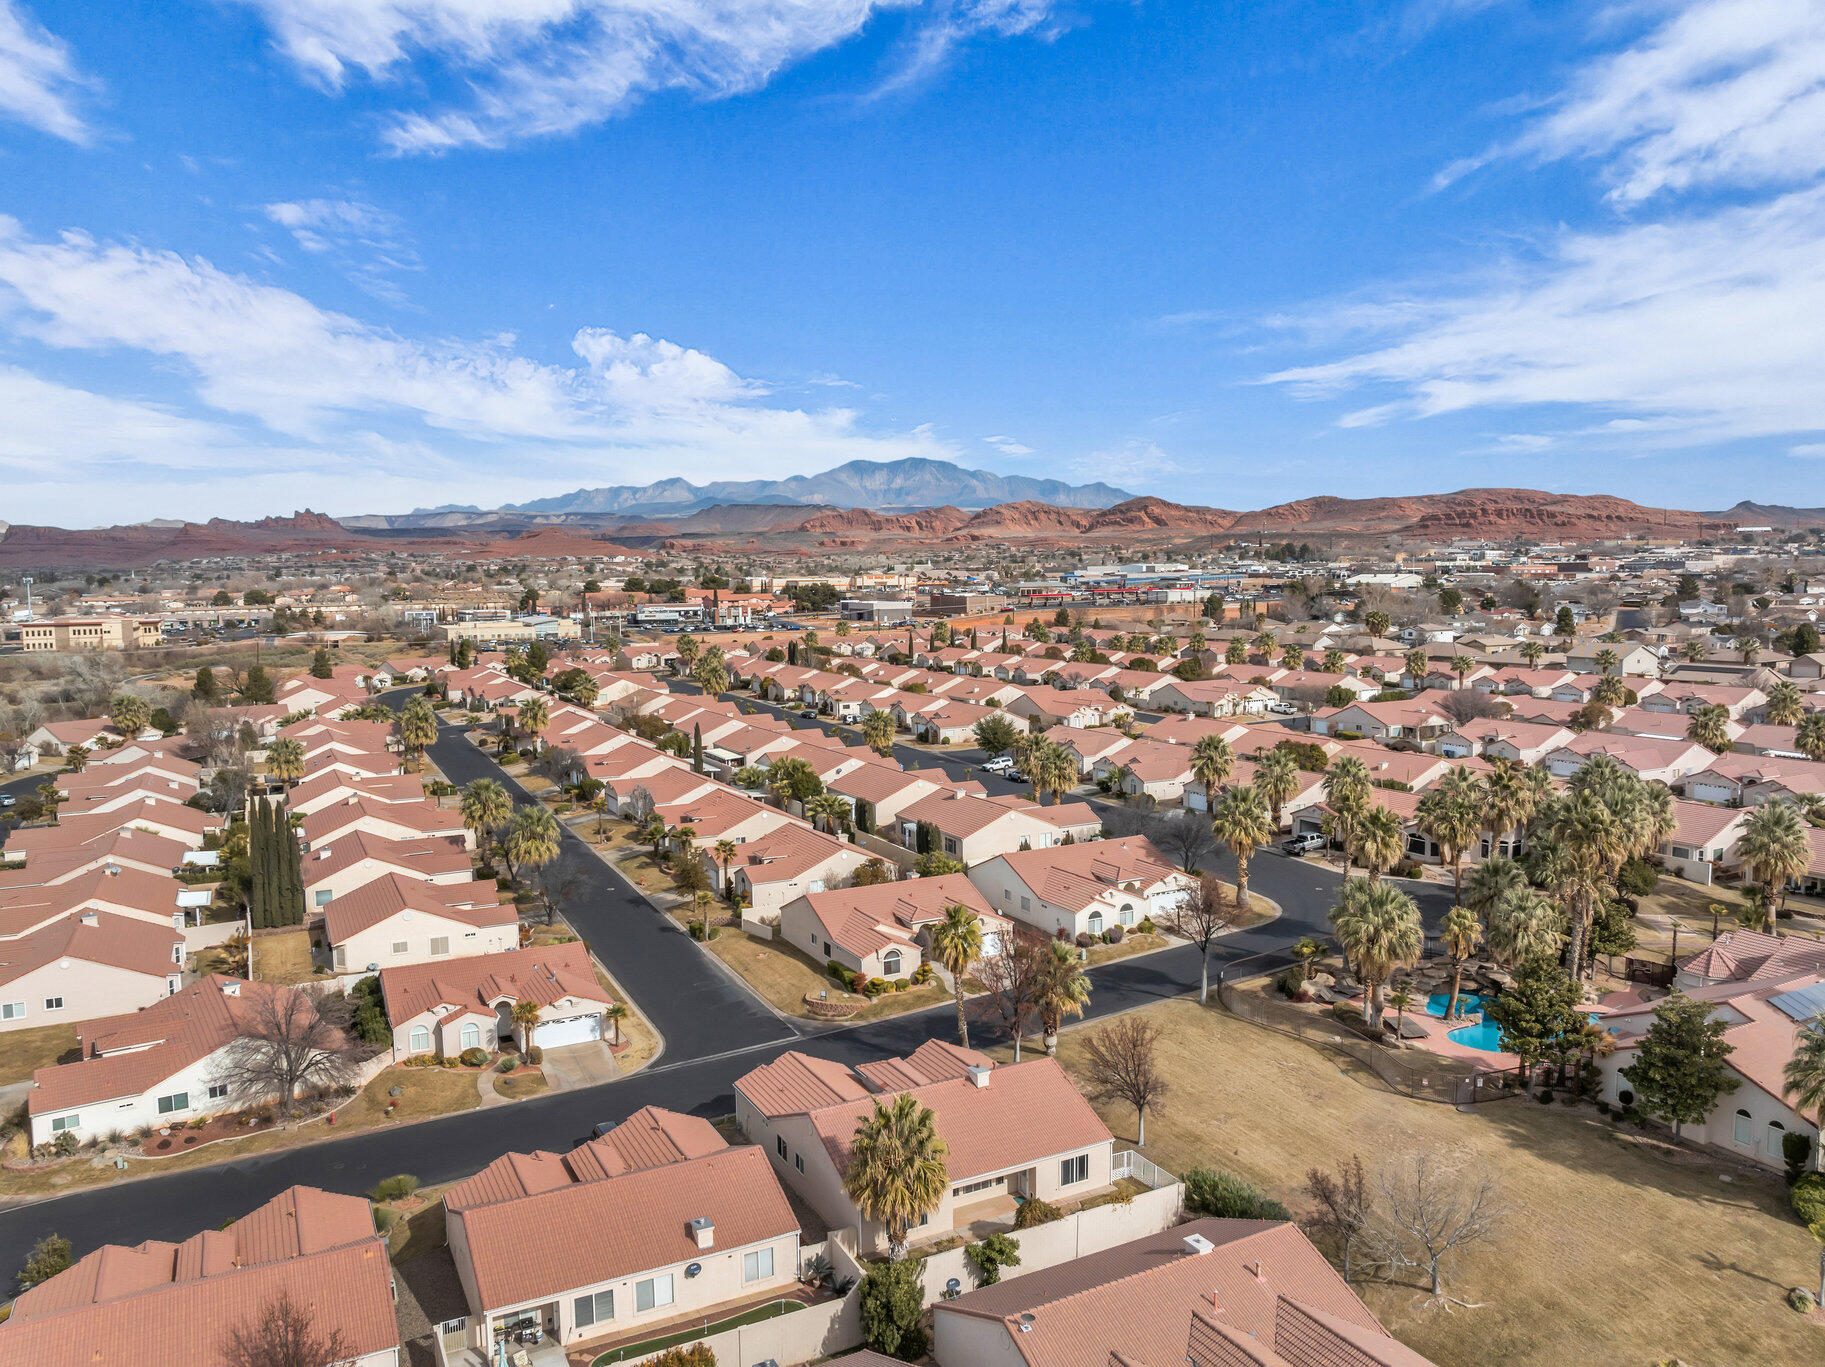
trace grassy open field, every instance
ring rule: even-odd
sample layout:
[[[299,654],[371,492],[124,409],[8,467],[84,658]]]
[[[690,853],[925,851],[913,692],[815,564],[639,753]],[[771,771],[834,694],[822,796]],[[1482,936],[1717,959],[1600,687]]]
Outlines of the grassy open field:
[[[256,935],[252,942],[254,974],[257,980],[275,984],[294,985],[310,981],[314,976],[309,933],[300,928],[280,933]]]
[[[803,1017],[810,1015],[804,1005],[804,996],[826,990],[831,1000],[857,1002],[866,1000],[840,989],[821,967],[793,949],[754,938],[743,931],[724,928],[706,947],[748,982],[762,996],[782,1012]],[[847,1020],[864,1021],[920,1009],[952,999],[950,993],[935,980],[928,985],[880,995]]]
[[[1817,1284],[1819,1246],[1790,1215],[1779,1178],[1747,1173],[1726,1160],[1691,1155],[1601,1119],[1592,1109],[1509,1099],[1470,1112],[1393,1095],[1307,1046],[1189,1001],[1173,1001],[1146,1012],[1169,1033],[1159,1057],[1172,1089],[1161,1112],[1149,1116],[1147,1155],[1174,1172],[1200,1163],[1240,1173],[1302,1214],[1305,1171],[1358,1153],[1368,1167],[1421,1146],[1496,1174],[1510,1212],[1494,1241],[1463,1250],[1448,1267],[1446,1292],[1476,1308],[1433,1306],[1424,1290],[1389,1282],[1365,1281],[1358,1290],[1393,1333],[1444,1367],[1563,1367],[1643,1367],[1675,1355],[1696,1367],[1796,1367],[1825,1360],[1825,1331],[1787,1308],[1788,1287]],[[1101,1108],[1120,1143],[1133,1141],[1136,1118],[1120,1106]],[[1066,1033],[1059,1054],[1068,1069],[1081,1064],[1084,1030]]]

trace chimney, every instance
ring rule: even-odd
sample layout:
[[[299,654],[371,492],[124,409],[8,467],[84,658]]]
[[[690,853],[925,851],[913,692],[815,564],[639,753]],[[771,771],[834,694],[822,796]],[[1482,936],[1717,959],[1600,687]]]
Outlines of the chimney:
[[[1207,1254],[1213,1250],[1214,1244],[1201,1234],[1193,1233],[1183,1238],[1183,1247],[1187,1256],[1199,1256]]]
[[[714,1232],[713,1221],[707,1217],[695,1217],[689,1223],[689,1228],[697,1249],[708,1249],[713,1246]]]
[[[94,910],[90,909],[83,912],[80,919],[82,924],[88,926],[98,926],[98,913]]]
[[[970,1079],[977,1088],[985,1088],[989,1086],[991,1067],[971,1064],[967,1068],[967,1073]]]
[[[1253,1264],[1251,1269],[1257,1281],[1265,1283],[1266,1279],[1263,1262],[1258,1259]]]

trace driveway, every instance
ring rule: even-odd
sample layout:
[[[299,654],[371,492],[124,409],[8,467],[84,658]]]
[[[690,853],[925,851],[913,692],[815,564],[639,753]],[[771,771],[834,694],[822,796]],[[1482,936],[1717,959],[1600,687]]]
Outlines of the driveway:
[[[607,1044],[598,1041],[543,1050],[542,1068],[550,1091],[568,1091],[612,1081],[621,1074]]]

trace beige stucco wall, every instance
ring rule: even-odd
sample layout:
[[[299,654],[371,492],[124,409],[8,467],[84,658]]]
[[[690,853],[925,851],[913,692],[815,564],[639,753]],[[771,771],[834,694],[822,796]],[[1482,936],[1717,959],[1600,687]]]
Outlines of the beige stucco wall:
[[[181,986],[182,963],[172,962],[167,973],[149,974],[79,959],[63,959],[46,964],[0,987],[0,1002],[26,1004],[24,1017],[0,1022],[0,1033],[58,1024],[72,1024],[105,1016],[130,1013],[157,1002]],[[45,1008],[46,999],[62,999],[62,1008],[53,1010]]]
[[[420,911],[398,913],[336,945],[339,972],[367,972],[370,964],[383,968],[431,961],[435,958],[458,958],[518,949],[518,925],[512,907],[505,907],[500,914],[511,919],[491,926],[480,927]],[[447,955],[432,955],[431,940],[442,937],[450,941]],[[401,942],[406,947],[401,952],[393,947]]]

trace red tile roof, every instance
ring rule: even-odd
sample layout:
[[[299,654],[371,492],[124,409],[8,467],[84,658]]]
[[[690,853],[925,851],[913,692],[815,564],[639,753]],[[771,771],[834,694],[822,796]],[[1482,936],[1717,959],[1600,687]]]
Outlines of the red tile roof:
[[[632,1171],[678,1163],[719,1151],[728,1146],[713,1125],[703,1119],[650,1106],[637,1111],[604,1135],[563,1154],[546,1151],[506,1154],[473,1176],[451,1187],[445,1194],[445,1206],[452,1211],[462,1211],[580,1183],[596,1181]]]
[[[92,963],[163,979],[182,970],[183,935],[169,926],[164,927],[104,912],[70,916],[22,937],[0,943],[0,984],[5,984],[56,961],[64,959]]]
[[[530,1001],[544,1007],[569,998],[609,1005],[611,999],[601,987],[586,947],[580,941],[382,969],[379,978],[389,1020],[395,1027],[441,1004],[488,1013],[501,1000]]]
[[[495,882],[476,880],[438,886],[400,874],[388,874],[328,903],[323,907],[325,936],[332,946],[404,912],[418,912],[481,928],[517,923],[517,910],[510,904],[502,905]]]

